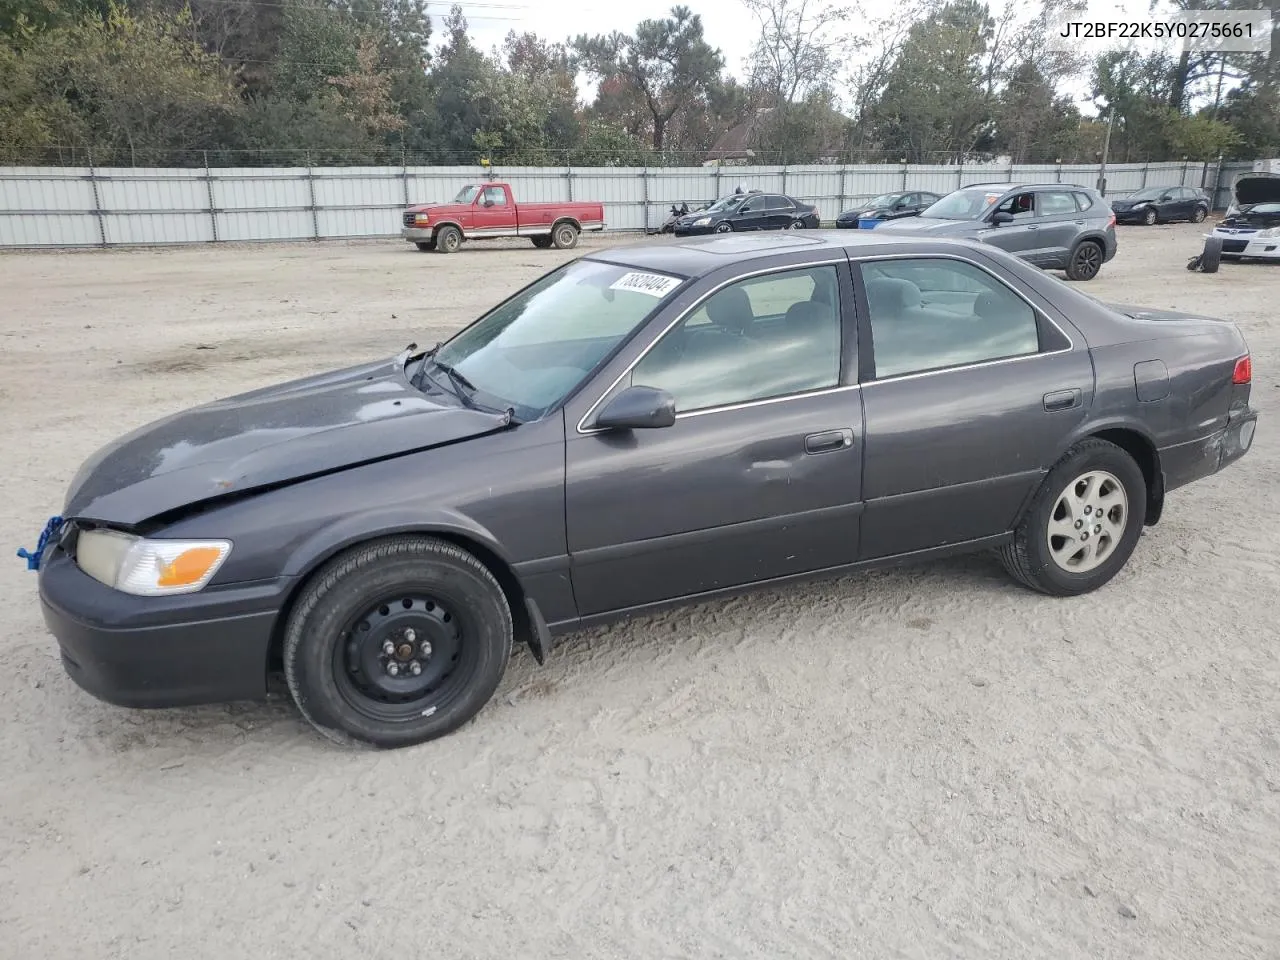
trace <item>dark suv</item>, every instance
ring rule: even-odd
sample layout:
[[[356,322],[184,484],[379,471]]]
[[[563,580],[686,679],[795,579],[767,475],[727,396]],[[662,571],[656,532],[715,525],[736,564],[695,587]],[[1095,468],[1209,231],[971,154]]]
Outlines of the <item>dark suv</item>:
[[[993,183],[966,186],[950,193],[922,211],[918,217],[887,222],[876,229],[883,232],[974,239],[1004,249],[1043,269],[1064,270],[1070,280],[1089,280],[1096,276],[1104,263],[1114,258],[1117,248],[1114,211],[1096,190],[1072,184],[1023,184]]]

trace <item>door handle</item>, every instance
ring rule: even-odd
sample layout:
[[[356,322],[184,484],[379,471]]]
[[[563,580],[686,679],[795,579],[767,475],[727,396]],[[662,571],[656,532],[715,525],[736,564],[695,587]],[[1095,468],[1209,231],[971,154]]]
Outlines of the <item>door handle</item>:
[[[1026,229],[1030,231],[1033,230],[1038,230],[1038,225],[1034,225],[1031,224],[1027,225]]]
[[[854,437],[852,429],[845,428],[843,429],[823,432],[810,435],[805,438],[804,445],[806,454],[814,454],[842,449],[853,445]]]
[[[1074,408],[1080,405],[1082,400],[1082,391],[1077,388],[1058,391],[1048,393],[1043,396],[1043,405],[1045,410],[1050,412]]]

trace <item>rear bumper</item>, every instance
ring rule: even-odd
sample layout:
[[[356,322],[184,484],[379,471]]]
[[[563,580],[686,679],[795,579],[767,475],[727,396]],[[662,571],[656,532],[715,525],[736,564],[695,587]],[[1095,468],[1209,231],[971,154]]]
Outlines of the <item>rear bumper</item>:
[[[57,641],[65,671],[78,686],[104,702],[127,707],[168,707],[264,698],[266,693],[267,661],[274,628],[285,593],[284,584],[255,584],[168,598],[135,597],[115,591],[85,575],[63,551],[47,553],[39,574],[39,593],[45,623]]]
[[[1158,450],[1166,491],[1172,490],[1216,473],[1240,459],[1250,450],[1255,437],[1258,414],[1256,409],[1246,406],[1231,415],[1226,428],[1202,439]]]

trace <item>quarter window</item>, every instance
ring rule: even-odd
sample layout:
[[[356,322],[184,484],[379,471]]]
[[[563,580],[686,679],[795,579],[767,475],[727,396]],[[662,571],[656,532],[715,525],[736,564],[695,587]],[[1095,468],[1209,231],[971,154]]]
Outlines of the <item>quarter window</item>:
[[[1093,199],[1088,195],[1081,192],[1076,192],[1072,194],[1075,200],[1077,206],[1081,212],[1088,211],[1093,205]]]
[[[736,282],[719,290],[666,334],[632,371],[632,384],[662,388],[674,395],[678,413],[767,399],[835,386],[839,383],[841,343],[837,273],[832,265],[780,272]]]
[[[1040,349],[1037,319],[1034,309],[1017,294],[983,270],[962,261],[937,258],[875,261],[862,265],[872,336],[876,377],[881,378],[1033,354]]]

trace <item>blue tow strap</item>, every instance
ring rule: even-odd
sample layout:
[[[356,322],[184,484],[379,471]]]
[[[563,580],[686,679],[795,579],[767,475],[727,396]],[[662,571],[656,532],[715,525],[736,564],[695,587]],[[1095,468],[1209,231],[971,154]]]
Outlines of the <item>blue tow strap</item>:
[[[18,557],[26,560],[28,571],[39,571],[43,553],[51,540],[57,535],[63,524],[63,517],[54,515],[47,523],[38,540],[37,545],[34,551],[27,551],[24,547],[17,550]]]

